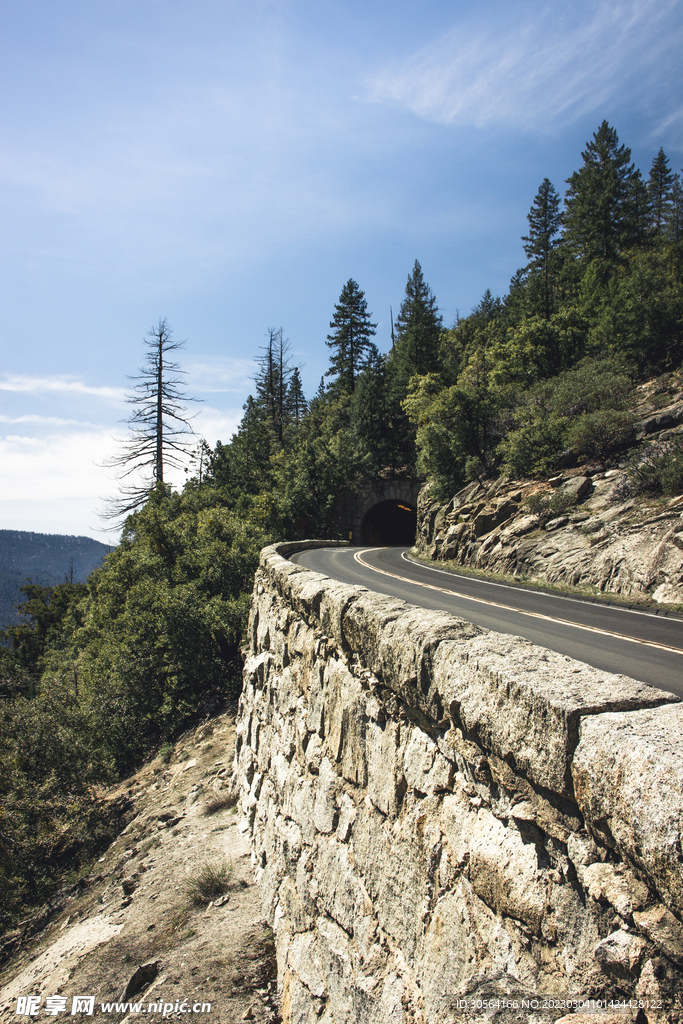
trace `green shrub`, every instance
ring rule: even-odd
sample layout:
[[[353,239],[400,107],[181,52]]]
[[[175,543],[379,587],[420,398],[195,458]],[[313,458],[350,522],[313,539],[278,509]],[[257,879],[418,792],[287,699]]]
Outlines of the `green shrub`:
[[[32,700],[22,696],[0,702],[0,847],[9,855],[0,859],[0,932],[11,925],[18,915],[50,898],[68,872],[77,871],[113,839],[122,824],[119,819],[121,808],[110,802],[98,800],[96,787],[115,778],[113,760],[95,740],[90,715],[80,704],[75,692],[58,679],[51,679],[48,686]]]
[[[575,419],[585,413],[599,412],[606,409],[617,410],[626,408],[633,386],[632,373],[622,360],[612,357],[586,357],[575,366],[538,386],[549,390],[551,408],[558,415]]]
[[[630,376],[622,363],[614,358],[585,358],[575,366],[550,379],[540,381],[525,392],[512,412],[512,427],[498,446],[497,456],[502,460],[504,471],[513,476],[546,477],[557,468],[559,457],[569,448],[580,458],[602,458],[622,448],[634,437],[634,416],[624,409],[632,388]]]
[[[624,449],[633,441],[635,434],[636,418],[632,412],[610,408],[581,414],[570,426],[567,436],[568,443],[574,450],[578,458],[603,459],[613,453]]]
[[[551,494],[546,494],[538,492],[530,495],[525,499],[524,504],[530,513],[537,517],[541,526],[549,521],[563,514],[576,505],[576,497],[561,491],[556,491]]]
[[[0,930],[50,897],[72,869],[78,870],[122,828],[121,813],[98,797],[98,786],[113,781],[155,748],[164,762],[171,756],[173,737],[238,693],[241,683],[241,650],[259,550],[269,539],[258,524],[223,507],[213,489],[188,489],[181,495],[156,492],[145,507],[127,520],[122,541],[84,585],[61,584],[54,588],[26,587],[25,623],[0,634],[0,826]]]
[[[498,454],[502,459],[504,470],[512,477],[545,477],[555,468],[558,456],[565,447],[565,438],[568,421],[564,418],[554,417],[547,419],[540,419],[529,422],[515,430],[510,431],[498,447]]]
[[[661,469],[661,479],[663,494],[671,496],[676,496],[683,493],[683,443],[675,450],[671,450],[663,461]]]
[[[627,468],[627,479],[631,493],[674,496],[683,493],[683,437],[676,436],[665,441],[646,445],[633,454]]]
[[[174,749],[174,745],[169,742],[164,742],[161,746],[159,750],[159,757],[164,764],[168,764],[172,756]]]

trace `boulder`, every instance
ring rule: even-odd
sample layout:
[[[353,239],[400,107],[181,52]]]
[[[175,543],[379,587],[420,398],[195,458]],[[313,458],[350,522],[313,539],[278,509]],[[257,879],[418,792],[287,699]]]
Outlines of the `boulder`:
[[[584,476],[577,476],[569,479],[559,487],[559,492],[578,502],[584,497],[591,485],[591,478]]]
[[[630,932],[618,930],[599,942],[595,948],[595,957],[604,971],[617,977],[627,979],[632,976],[640,965],[647,943],[642,937]]]
[[[683,832],[683,805],[680,800],[683,789],[683,705],[671,694],[672,705],[622,714],[602,714],[583,719],[579,729],[580,740],[572,761],[572,774],[576,799],[593,834],[649,876],[666,902],[683,912],[683,857],[681,851],[681,836]]]

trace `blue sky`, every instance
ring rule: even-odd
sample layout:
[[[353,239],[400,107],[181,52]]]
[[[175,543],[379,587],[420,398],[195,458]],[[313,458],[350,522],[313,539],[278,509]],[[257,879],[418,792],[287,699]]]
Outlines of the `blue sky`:
[[[347,278],[356,278],[378,323],[378,347],[389,348],[389,307],[396,315],[413,261],[418,258],[447,324],[470,311],[487,288],[501,295],[524,258],[520,240],[537,186],[547,175],[561,192],[592,132],[607,117],[645,175],[660,145],[677,171],[683,166],[682,5],[671,0],[506,0],[338,0],[6,0],[0,8],[0,213],[1,219],[0,528],[101,535],[96,510],[117,485],[101,464],[125,434],[125,388],[143,359],[143,337],[159,317],[167,317],[178,339],[188,339],[182,357],[191,393],[204,399],[194,425],[211,442],[228,440],[239,420],[267,327],[283,325],[310,396],[327,366],[325,338],[335,302]]]

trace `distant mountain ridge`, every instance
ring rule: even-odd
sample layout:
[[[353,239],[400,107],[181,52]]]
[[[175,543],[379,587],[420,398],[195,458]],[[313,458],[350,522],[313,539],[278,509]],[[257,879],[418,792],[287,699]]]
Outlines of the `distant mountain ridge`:
[[[29,577],[32,582],[47,586],[58,584],[71,577],[73,567],[73,582],[82,582],[113,547],[85,536],[56,535],[14,530],[0,530],[0,628],[20,620],[13,605],[23,597],[19,589]]]

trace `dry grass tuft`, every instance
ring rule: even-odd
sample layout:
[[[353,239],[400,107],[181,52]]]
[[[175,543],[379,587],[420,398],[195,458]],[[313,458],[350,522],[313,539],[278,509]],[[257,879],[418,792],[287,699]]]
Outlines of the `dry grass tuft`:
[[[190,901],[195,905],[205,904],[222,895],[228,890],[233,869],[232,864],[226,861],[203,864],[195,874],[188,879],[185,885],[185,892]]]
[[[236,793],[232,793],[226,792],[217,794],[207,800],[201,811],[202,815],[207,816],[217,813],[222,810],[232,807],[236,804],[238,798]]]

